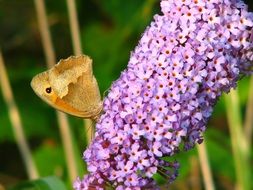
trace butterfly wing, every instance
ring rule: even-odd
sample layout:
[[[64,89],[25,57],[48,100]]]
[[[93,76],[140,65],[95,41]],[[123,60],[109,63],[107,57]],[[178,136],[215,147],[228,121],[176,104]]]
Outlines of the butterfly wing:
[[[101,112],[102,108],[102,104],[97,82],[93,75],[92,68],[92,60],[87,56],[82,55],[82,56],[71,57],[67,59],[61,61],[53,68],[49,72],[49,81],[53,89],[58,96],[55,106],[59,109],[70,114],[80,117],[86,118],[90,118],[95,117]]]
[[[88,56],[82,55],[80,56],[72,56],[67,59],[60,60],[57,65],[56,65],[51,69],[49,71],[49,81],[52,87],[55,91],[57,95],[61,98],[67,95],[69,92],[68,88],[70,84],[74,84],[77,83],[79,77],[85,75],[89,78],[93,77],[92,76],[92,61]]]

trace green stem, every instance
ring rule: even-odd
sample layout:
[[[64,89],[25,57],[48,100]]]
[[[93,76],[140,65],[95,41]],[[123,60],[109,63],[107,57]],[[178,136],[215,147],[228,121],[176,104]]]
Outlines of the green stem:
[[[238,190],[250,190],[250,182],[251,182],[250,178],[249,151],[249,147],[247,143],[247,141],[243,132],[242,122],[241,118],[240,107],[239,101],[238,92],[234,90],[232,90],[229,95],[227,95],[225,99],[226,101],[227,116],[228,122],[231,138],[231,142],[232,146],[233,156],[235,164],[235,169],[237,181],[237,184]]]
[[[249,92],[247,105],[246,110],[245,125],[244,123],[245,127],[244,127],[245,129],[245,135],[248,142],[249,148],[250,150],[251,148],[252,135],[253,125],[253,76],[251,76],[249,87]]]
[[[215,190],[215,188],[214,184],[210,167],[207,152],[205,143],[204,141],[201,145],[197,145],[198,152],[200,164],[201,169],[204,181],[205,189],[208,190]]]
[[[4,99],[7,105],[11,123],[12,123],[12,126],[15,138],[26,168],[28,175],[29,179],[35,179],[39,177],[39,172],[38,174],[37,168],[34,161],[32,157],[32,154],[25,136],[23,128],[24,128],[21,121],[21,117],[17,106],[15,102],[13,94],[10,83],[5,66],[2,54],[0,49],[0,87],[2,87],[2,91]]]

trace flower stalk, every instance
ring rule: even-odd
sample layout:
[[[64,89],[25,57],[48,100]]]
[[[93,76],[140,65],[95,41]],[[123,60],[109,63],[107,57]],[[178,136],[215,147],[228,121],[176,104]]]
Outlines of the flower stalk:
[[[231,142],[235,167],[235,171],[237,179],[236,189],[241,190],[249,190],[250,188],[250,180],[251,182],[250,170],[247,168],[250,168],[250,163],[249,159],[250,153],[248,144],[243,131],[241,116],[240,112],[239,97],[237,91],[233,90],[232,90],[229,95],[226,96],[226,102],[227,116],[229,127],[231,138]]]

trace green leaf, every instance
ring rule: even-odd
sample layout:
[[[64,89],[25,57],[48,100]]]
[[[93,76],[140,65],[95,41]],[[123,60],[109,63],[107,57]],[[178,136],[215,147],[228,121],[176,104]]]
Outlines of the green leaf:
[[[49,176],[51,177],[47,177],[32,181],[23,182],[13,187],[8,189],[9,190],[67,190],[65,186],[61,180],[54,176]]]
[[[56,175],[60,177],[64,177],[65,169],[65,164],[63,156],[64,156],[62,148],[51,139],[48,139],[46,143],[45,141],[42,145],[43,146],[39,146],[34,153],[34,158],[36,162],[38,170],[39,169],[40,176]],[[47,164],[45,164],[45,160],[47,160]]]

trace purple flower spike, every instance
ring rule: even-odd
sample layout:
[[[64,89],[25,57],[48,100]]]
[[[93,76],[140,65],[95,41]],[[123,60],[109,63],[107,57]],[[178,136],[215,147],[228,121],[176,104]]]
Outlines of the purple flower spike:
[[[78,179],[74,184],[75,190],[96,189],[105,189],[106,185],[118,190],[129,189],[133,190],[146,189],[158,189],[152,176],[157,173],[167,178],[169,183],[177,177],[178,162],[165,162],[161,157],[170,157],[179,151],[181,146],[186,150],[191,148],[197,143],[202,142],[201,134],[205,131],[207,122],[212,113],[213,107],[221,94],[235,87],[240,75],[249,72],[252,67],[249,62],[253,60],[253,14],[247,11],[247,6],[240,0],[161,0],[162,15],[155,15],[154,20],[146,30],[140,40],[138,45],[132,53],[127,69],[123,71],[119,79],[113,83],[108,95],[104,101],[104,113],[97,124],[95,138],[84,154],[84,158],[87,163],[90,174],[86,175],[83,180]]]

